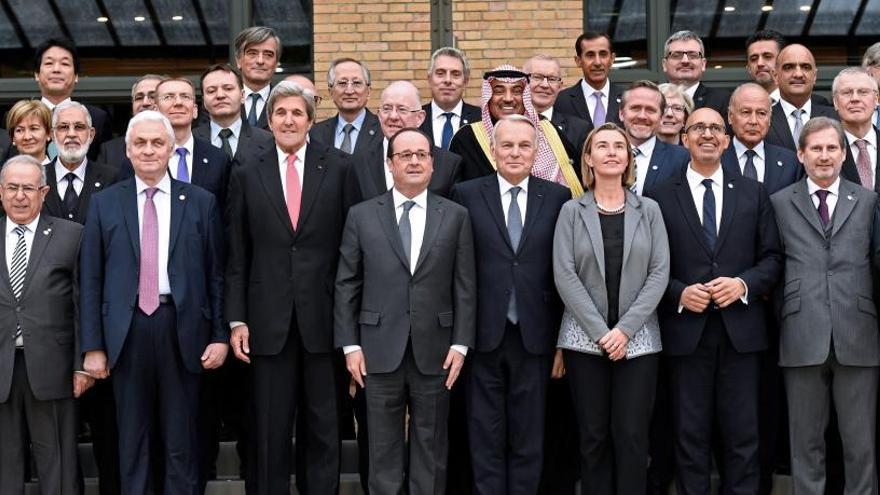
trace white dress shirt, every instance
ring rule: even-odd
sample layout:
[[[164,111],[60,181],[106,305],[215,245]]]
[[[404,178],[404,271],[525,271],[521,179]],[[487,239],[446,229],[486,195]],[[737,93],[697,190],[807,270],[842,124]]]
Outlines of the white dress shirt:
[[[13,258],[15,247],[18,241],[18,235],[13,231],[19,225],[7,217],[6,226],[6,232],[5,243],[6,251],[5,255],[7,268],[8,270],[12,265]],[[25,259],[28,261],[40,216],[39,213],[35,219],[25,225],[24,240],[25,238]],[[23,338],[21,335],[15,342],[16,347],[23,347]]]
[[[53,103],[45,97],[41,97],[41,102],[48,107],[51,113],[57,105]],[[58,103],[58,105],[67,102],[71,100],[71,98],[67,98]]]
[[[277,157],[278,161],[279,173],[283,194],[286,202],[287,196],[287,183],[286,179],[287,169],[287,160],[290,155],[276,146]],[[299,150],[294,153],[297,158],[294,165],[298,174],[300,189],[302,192],[302,188],[304,176],[304,161],[308,144],[304,143]]]
[[[553,112],[553,108],[552,106],[547,109],[539,114],[541,116],[545,117],[547,121],[552,121]]]
[[[433,99],[431,105],[432,127],[434,142],[439,144],[442,143],[442,132],[447,118],[443,115],[446,111],[439,107]],[[461,125],[461,120],[463,108],[463,100],[459,100],[455,107],[450,111],[454,114],[451,118],[451,123],[453,131],[453,135],[458,131]]]
[[[858,137],[845,130],[845,136],[853,158],[853,163],[857,163],[860,151],[856,143],[857,140],[864,139],[867,143],[867,150],[870,161],[870,171],[872,179],[872,183],[876,185],[877,149],[877,144],[876,133],[874,127],[872,126],[864,137]]]
[[[610,80],[606,78],[604,85],[601,89],[597,90],[592,87],[583,79],[581,81],[581,87],[589,113],[591,117],[595,114],[596,100],[593,94],[600,91],[602,94],[601,98],[606,114],[606,121],[614,120],[608,114],[608,107],[610,92]]]
[[[245,118],[249,117],[252,104],[253,104],[250,95],[257,92],[261,97],[257,100],[256,109],[256,114],[258,119],[266,104],[270,93],[270,86],[268,84],[258,91],[253,91],[246,85],[244,85],[244,96]]]
[[[779,102],[786,118],[791,135],[794,136],[795,118],[791,113],[798,108],[783,99],[780,99]],[[802,123],[805,124],[812,116],[811,110],[812,110],[811,100],[808,99],[801,109],[805,111],[801,116]]]
[[[386,190],[391,190],[394,184],[393,175],[390,169],[386,158],[387,156],[389,141],[386,136],[383,140],[383,152],[382,156],[384,176],[385,180]]]
[[[517,203],[519,207],[521,215],[521,219],[524,225],[526,216],[527,200],[529,181],[528,176],[516,185],[512,184],[499,174],[496,174],[498,178],[503,213],[505,222],[507,221],[512,196],[510,192],[511,188],[518,186],[522,189],[517,196]]]
[[[656,137],[653,136],[640,145],[633,147],[639,149],[639,154],[635,157],[636,169],[636,194],[641,195],[643,194],[644,186],[649,169],[651,159],[656,143]]]
[[[240,118],[227,128],[233,133],[228,138],[229,144],[233,157],[237,151],[237,148],[241,131],[242,123],[242,119]],[[219,136],[220,130],[225,129],[217,124],[212,120],[210,123],[210,138],[212,145],[222,149],[222,141]]]
[[[755,153],[753,159],[753,163],[757,172],[757,178],[759,182],[763,183],[765,178],[766,166],[766,158],[764,144],[763,140],[752,149]],[[735,137],[732,138],[735,153],[739,164],[739,169],[741,173],[744,173],[747,157],[746,152],[751,148],[749,148]]]
[[[182,148],[186,149],[187,151],[185,158],[188,173],[189,181],[192,182],[194,138],[191,133],[188,139],[182,146],[175,143],[171,156],[169,157],[168,168],[172,178],[177,179],[179,158],[179,154],[177,153],[177,149]]]
[[[813,204],[817,211],[820,203],[818,196],[814,193],[819,190],[823,189],[828,191],[829,193],[826,197],[826,204],[828,208],[829,219],[833,218],[834,211],[839,198],[839,192],[840,180],[839,175],[830,186],[826,188],[822,188],[814,182],[808,176],[807,180],[808,192]]]
[[[696,92],[698,88],[701,83],[697,81],[697,83],[685,88],[683,84],[679,85],[682,91],[683,92],[690,96],[693,101],[695,93]]]
[[[69,170],[62,164],[60,159],[55,161],[54,169],[57,182],[56,185],[56,190],[59,197],[63,200],[65,194],[69,183],[65,176],[69,173],[72,172],[76,177],[73,182],[73,186],[76,193],[80,195],[84,184],[86,167],[88,159],[84,158],[80,165],[72,171]]]
[[[426,219],[428,190],[424,190],[413,198],[409,198],[402,194],[396,188],[392,190],[396,220],[399,223],[404,211],[403,204],[408,201],[412,201],[416,203],[409,211],[409,216],[411,231],[410,268],[411,274],[415,271],[417,262],[422,246]],[[464,356],[467,354],[467,346],[454,344],[449,347],[455,350]],[[343,346],[344,355],[352,352],[362,350],[360,345]]]
[[[781,99],[779,88],[778,87],[769,93],[770,98],[771,102],[771,106],[774,105],[780,101]]]
[[[153,196],[153,202],[156,208],[158,227],[158,287],[160,295],[167,295],[171,294],[170,280],[168,274],[168,262],[170,235],[171,205],[171,183],[170,176],[166,173],[156,185],[158,190]],[[145,191],[149,186],[142,181],[139,177],[135,176],[138,214],[138,226],[139,238],[143,234],[143,212],[146,199]]]

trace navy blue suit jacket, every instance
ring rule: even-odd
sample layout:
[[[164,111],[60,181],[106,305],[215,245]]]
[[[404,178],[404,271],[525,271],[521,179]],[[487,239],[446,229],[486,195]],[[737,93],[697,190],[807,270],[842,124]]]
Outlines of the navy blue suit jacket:
[[[774,213],[766,190],[759,182],[724,173],[721,223],[714,251],[709,248],[684,171],[677,178],[653,188],[649,194],[660,206],[668,234],[671,266],[669,287],[658,309],[664,352],[672,357],[692,354],[697,347],[713,306],[699,314],[685,309],[679,314],[678,308],[683,290],[689,285],[708,282],[720,276],[741,278],[748,286],[748,306],[738,301],[719,311],[732,346],[739,352],[753,352],[765,350],[768,344],[766,329],[766,304],[762,296],[769,295],[782,273],[782,251]]]
[[[852,144],[846,139],[847,143],[846,150],[846,157],[842,166],[840,176],[846,179],[861,185],[861,180],[856,163],[856,157],[854,157],[850,145]],[[880,180],[876,180],[880,175],[877,171],[880,171],[880,160],[877,160],[877,166],[875,169],[874,192],[880,192]],[[876,135],[877,143],[880,143],[880,130],[873,128]],[[877,158],[880,158],[880,151],[877,151]]]
[[[763,184],[768,196],[803,178],[804,170],[795,153],[785,148],[764,142],[765,156],[765,170]],[[742,173],[732,141],[722,155],[721,160],[725,173],[733,177],[741,177]]]
[[[552,249],[556,220],[563,204],[572,198],[569,189],[559,185],[533,176],[529,178],[527,205],[519,247],[514,251],[511,245],[503,210],[497,174],[491,175],[460,183],[454,186],[452,200],[468,208],[474,236],[474,244],[478,286],[478,311],[476,349],[481,352],[492,352],[501,344],[505,330],[511,289],[515,290],[517,301],[517,312],[524,349],[533,354],[544,355],[554,352],[562,313],[562,304],[555,287],[552,263]]]
[[[668,144],[657,139],[651,157],[649,164],[649,169],[642,190],[643,194],[655,186],[663,183],[682,174],[686,168],[690,160],[690,154],[684,147]]]
[[[85,225],[81,254],[81,286],[80,295],[81,351],[104,350],[108,358],[108,366],[112,369],[120,355],[137,306],[139,281],[140,239],[135,179],[131,178],[116,184],[93,196]],[[178,341],[183,364],[190,371],[198,374],[202,369],[200,358],[208,343],[227,343],[229,330],[222,320],[224,271],[221,218],[215,198],[203,189],[172,179],[169,251],[167,269],[176,310]]]

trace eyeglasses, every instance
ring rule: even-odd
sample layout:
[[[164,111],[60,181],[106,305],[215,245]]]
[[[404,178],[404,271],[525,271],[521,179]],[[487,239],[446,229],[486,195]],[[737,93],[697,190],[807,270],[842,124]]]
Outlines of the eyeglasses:
[[[686,112],[686,107],[681,105],[677,105],[673,104],[674,105],[668,105],[665,107],[666,111],[670,111],[675,114],[680,115],[684,115]]]
[[[421,111],[421,108],[415,109],[410,109],[405,107],[399,106],[395,107],[390,105],[384,105],[379,108],[380,113],[384,115],[388,115],[395,111],[402,117],[406,117],[414,113]]]
[[[340,81],[337,81],[332,84],[331,87],[337,87],[344,90],[350,88],[356,91],[358,91],[363,89],[369,85],[365,82],[360,80],[353,80],[351,81],[344,80]]]
[[[415,152],[409,151],[403,151],[405,152],[394,153],[390,156],[396,157],[405,162],[410,162],[414,156],[417,158],[419,162],[426,160],[428,157],[432,156],[432,153],[427,151],[419,151]]]
[[[546,82],[549,84],[558,84],[562,82],[562,78],[557,76],[538,74],[531,73],[533,74],[529,74],[530,80],[539,82],[541,83]]]
[[[868,88],[860,88],[854,89],[850,88],[852,89],[848,89],[837,91],[836,94],[844,98],[849,99],[855,95],[859,98],[866,98],[873,94],[877,94],[877,90],[872,89]]]
[[[35,187],[31,185],[9,184],[2,186],[6,191],[13,195],[17,195],[19,191],[23,192],[26,196],[32,196],[36,194],[40,189],[39,187]]]
[[[703,54],[698,51],[673,51],[666,54],[666,59],[677,60],[675,61],[682,60],[686,55],[689,60],[697,60],[703,58]]]
[[[179,94],[169,93],[167,94],[163,94],[160,98],[162,102],[167,103],[171,103],[178,100],[183,103],[191,103],[194,101],[194,97],[192,95],[183,93]]]
[[[703,135],[708,129],[713,136],[717,136],[725,134],[725,128],[718,124],[711,124],[707,125],[702,123],[696,123],[685,129],[685,132],[692,134],[699,135]]]
[[[61,134],[72,132],[74,132],[78,134],[86,132],[89,128],[85,123],[77,123],[72,123],[74,124],[65,123],[57,124],[54,128],[55,132]]]

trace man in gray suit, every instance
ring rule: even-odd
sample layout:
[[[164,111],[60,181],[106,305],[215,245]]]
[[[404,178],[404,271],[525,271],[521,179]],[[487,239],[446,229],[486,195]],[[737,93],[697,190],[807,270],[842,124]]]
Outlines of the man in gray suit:
[[[49,191],[42,165],[30,156],[20,155],[9,160],[0,171],[0,198],[7,214],[0,222],[5,241],[0,244],[0,338],[0,438],[4,439],[0,452],[0,494],[24,493],[25,431],[29,433],[42,495],[79,494],[82,488],[77,459],[75,399],[94,384],[93,378],[76,370],[81,370],[77,321],[77,275],[82,228],[79,224],[41,214],[42,205]]]
[[[433,168],[430,138],[417,128],[404,128],[390,138],[387,161],[394,179],[393,190],[351,208],[343,233],[336,284],[334,315],[335,344],[346,353],[346,365],[354,380],[368,391],[366,395],[370,454],[369,491],[378,494],[403,493],[405,479],[412,494],[441,494],[445,492],[447,457],[447,422],[449,406],[449,392],[458,377],[468,348],[474,346],[476,310],[476,280],[471,226],[466,209],[427,191]],[[408,463],[405,459],[407,409],[410,417]]]
[[[785,267],[781,309],[780,364],[783,368],[788,398],[794,494],[824,493],[825,487],[825,432],[832,403],[836,410],[845,466],[845,494],[878,494],[878,481],[875,469],[876,406],[880,352],[877,315],[873,295],[874,279],[872,275],[880,260],[880,217],[875,193],[839,176],[846,155],[844,133],[839,123],[825,117],[815,117],[805,124],[799,137],[798,156],[805,168],[808,177],[776,193],[771,197],[784,246]]]

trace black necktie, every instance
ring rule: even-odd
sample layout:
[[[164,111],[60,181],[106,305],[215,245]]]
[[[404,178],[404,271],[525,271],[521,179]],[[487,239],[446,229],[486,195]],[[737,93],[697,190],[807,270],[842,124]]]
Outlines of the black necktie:
[[[410,264],[411,270],[415,262],[416,261],[411,259],[411,248],[412,242],[411,225],[409,217],[409,213],[416,203],[410,200],[403,203],[403,211],[398,225],[402,243],[406,257]]]
[[[714,193],[712,189],[713,180],[709,178],[705,178],[702,183],[705,188],[703,200],[703,228],[710,250],[714,251],[717,236],[716,225],[716,206]]]
[[[756,156],[756,152],[750,149],[745,152],[746,157],[746,161],[743,170],[743,176],[757,181],[758,180],[756,167],[754,163],[754,157]]]
[[[257,103],[261,96],[259,93],[251,93],[250,97],[252,101],[250,109],[248,113],[248,122],[251,127],[256,127],[258,119],[257,110]]]
[[[63,199],[64,213],[68,219],[73,219],[75,215],[78,204],[79,197],[74,187],[74,182],[77,176],[74,173],[70,172],[64,176],[68,183]]]
[[[233,153],[230,146],[229,139],[233,134],[231,130],[227,128],[219,130],[219,138],[221,141],[221,148],[229,157],[231,160],[233,157]]]

